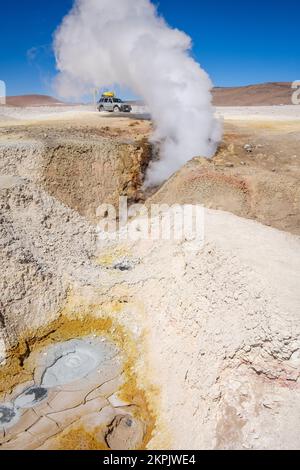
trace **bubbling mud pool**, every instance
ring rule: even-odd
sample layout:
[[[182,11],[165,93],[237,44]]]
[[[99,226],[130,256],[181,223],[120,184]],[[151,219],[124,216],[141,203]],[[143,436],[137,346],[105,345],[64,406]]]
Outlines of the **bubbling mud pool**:
[[[16,449],[111,449],[122,450],[143,448],[149,439],[152,420],[142,393],[128,374],[129,361],[124,350],[106,335],[86,327],[86,321],[82,326],[83,337],[70,337],[76,330],[80,329],[80,320],[70,322],[68,338],[62,341],[54,341],[62,338],[68,327],[64,324],[64,334],[59,334],[51,329],[45,345],[43,341],[35,348],[31,346],[26,358],[15,351],[6,365],[0,368],[1,387],[0,404],[0,450]]]

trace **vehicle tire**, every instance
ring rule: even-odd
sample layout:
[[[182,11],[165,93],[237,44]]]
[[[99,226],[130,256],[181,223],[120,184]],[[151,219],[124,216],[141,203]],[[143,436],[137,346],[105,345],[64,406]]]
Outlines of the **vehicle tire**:
[[[103,112],[104,111],[104,107],[102,106],[101,106],[97,109],[99,109],[99,112]]]
[[[118,106],[115,106],[113,110],[115,113],[118,112],[120,112],[120,110]]]

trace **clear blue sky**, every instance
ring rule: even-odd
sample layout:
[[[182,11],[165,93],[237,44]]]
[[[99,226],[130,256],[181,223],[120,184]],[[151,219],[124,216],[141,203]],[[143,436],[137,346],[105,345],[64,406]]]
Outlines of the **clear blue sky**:
[[[300,79],[300,0],[204,0],[159,0],[159,10],[170,25],[183,30],[191,36],[194,44],[193,53],[195,57],[209,73],[217,86],[231,86],[270,81],[292,81]],[[6,81],[8,95],[38,93],[51,94],[51,81],[55,73],[55,63],[51,47],[53,33],[63,17],[73,4],[72,0],[9,0],[0,0],[0,79]]]

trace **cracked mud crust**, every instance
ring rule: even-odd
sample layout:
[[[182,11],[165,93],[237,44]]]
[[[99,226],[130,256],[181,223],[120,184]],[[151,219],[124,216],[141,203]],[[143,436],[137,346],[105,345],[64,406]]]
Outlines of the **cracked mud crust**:
[[[14,419],[13,425],[9,427],[0,428],[0,449],[20,448],[35,449],[93,449],[102,450],[111,448],[106,441],[106,434],[111,433],[111,425],[118,417],[118,422],[122,423],[122,416],[130,416],[139,423],[136,433],[124,437],[121,441],[137,449],[144,449],[151,438],[155,423],[155,418],[145,391],[139,388],[134,373],[134,363],[136,359],[135,345],[127,332],[113,320],[108,318],[96,318],[83,311],[82,313],[71,319],[63,314],[56,320],[35,334],[28,331],[18,345],[8,352],[6,364],[0,368],[0,402],[7,402],[9,396],[15,403],[4,409],[14,411],[6,418]],[[80,380],[72,379],[66,384],[48,389],[47,393],[39,385],[40,369],[39,360],[45,361],[53,348],[66,344],[79,344],[86,338],[92,338],[97,345],[98,338],[103,342],[109,341],[111,345],[115,344],[118,351],[114,358],[110,355],[102,364],[97,378],[97,368]],[[34,392],[36,400],[28,409],[26,397]],[[14,405],[20,414],[17,420],[15,417]],[[113,310],[118,311],[119,307],[114,303]],[[34,381],[38,383],[29,387]],[[132,429],[127,429],[132,433]]]

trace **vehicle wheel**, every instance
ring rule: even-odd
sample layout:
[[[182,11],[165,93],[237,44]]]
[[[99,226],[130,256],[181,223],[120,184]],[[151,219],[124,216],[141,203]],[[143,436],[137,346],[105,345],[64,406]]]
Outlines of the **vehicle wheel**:
[[[115,106],[113,110],[115,112],[119,112],[120,111],[118,106]]]
[[[99,109],[99,112],[103,112],[104,111],[104,107],[102,106],[101,106],[97,109]]]

